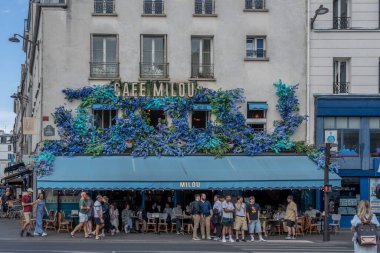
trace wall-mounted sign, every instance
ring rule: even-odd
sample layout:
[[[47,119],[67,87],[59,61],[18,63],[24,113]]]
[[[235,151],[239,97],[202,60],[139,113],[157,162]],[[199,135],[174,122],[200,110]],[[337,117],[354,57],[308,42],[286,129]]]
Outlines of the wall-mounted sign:
[[[337,130],[325,130],[324,134],[325,138],[325,143],[330,143],[339,145],[338,144],[338,135]],[[338,150],[336,145],[336,147],[332,147],[331,150],[336,152]]]
[[[187,83],[183,82],[179,83],[157,82],[151,82],[147,83],[143,82],[123,83],[118,83],[118,82],[114,84],[115,95],[125,97],[164,97],[168,96],[177,97],[193,97],[195,93],[197,85],[194,83]]]
[[[47,125],[44,129],[44,136],[55,136],[55,130],[53,126],[49,125]]]
[[[180,188],[199,188],[201,187],[201,183],[199,182],[180,182]]]
[[[380,213],[380,178],[371,178],[370,181],[370,190],[369,188],[370,194],[370,198],[369,196],[371,207],[371,211],[374,213]]]
[[[23,120],[23,135],[34,135],[38,133],[36,133],[35,124],[35,118],[31,117],[24,117]]]

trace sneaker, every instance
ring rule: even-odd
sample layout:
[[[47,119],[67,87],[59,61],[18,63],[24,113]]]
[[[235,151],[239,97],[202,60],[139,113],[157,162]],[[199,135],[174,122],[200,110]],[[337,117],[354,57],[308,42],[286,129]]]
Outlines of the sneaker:
[[[22,238],[24,235],[24,230],[21,230],[20,235]]]
[[[296,240],[296,237],[293,236],[291,239],[294,240]]]
[[[47,236],[47,233],[43,232],[42,234],[42,238],[43,237]]]
[[[243,237],[242,242],[246,242],[246,239],[244,238]]]
[[[255,241],[255,238],[252,236],[250,241],[253,242]]]
[[[234,243],[232,242],[236,242],[231,238],[233,237],[230,237],[229,242]],[[238,239],[237,238],[237,240],[238,240]]]
[[[180,232],[176,232],[177,235],[180,235]]]
[[[105,237],[105,234],[103,233],[98,236],[102,237]]]
[[[214,237],[214,241],[218,241],[220,239],[218,237]]]
[[[212,238],[211,237],[207,237],[207,240],[212,240]]]
[[[205,236],[202,236],[202,240],[205,240]]]
[[[191,239],[197,241],[201,240],[201,239],[197,237],[194,237]]]
[[[263,238],[259,238],[261,239],[258,241],[262,242],[266,242],[267,241]]]
[[[285,237],[285,240],[291,240],[292,238],[292,237],[288,235],[289,236]]]
[[[239,242],[239,239],[237,237],[236,242]]]
[[[226,239],[224,237],[222,240],[223,243],[226,243]]]

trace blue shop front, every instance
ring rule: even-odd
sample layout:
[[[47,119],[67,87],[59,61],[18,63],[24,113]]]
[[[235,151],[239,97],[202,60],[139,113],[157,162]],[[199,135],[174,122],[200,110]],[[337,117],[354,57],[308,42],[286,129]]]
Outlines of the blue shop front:
[[[315,97],[315,136],[316,144],[320,146],[327,142],[333,142],[337,144],[335,150],[339,157],[336,162],[340,165],[339,175],[342,179],[342,185],[331,194],[330,201],[334,201],[334,206],[335,212],[342,215],[342,227],[350,227],[350,221],[356,212],[358,201],[363,200],[367,200],[371,201],[372,211],[377,214],[380,214],[380,175],[379,171],[380,157],[380,96],[374,95],[320,95]]]

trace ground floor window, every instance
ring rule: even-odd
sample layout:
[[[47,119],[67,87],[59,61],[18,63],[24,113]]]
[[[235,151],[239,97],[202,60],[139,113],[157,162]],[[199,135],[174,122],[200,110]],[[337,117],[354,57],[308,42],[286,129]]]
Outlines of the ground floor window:
[[[117,110],[94,110],[94,125],[98,128],[109,128],[115,124],[116,122]]]
[[[258,123],[256,124],[248,124],[248,126],[249,126],[256,132],[265,131],[266,129],[266,124],[264,123]]]
[[[342,187],[334,190],[332,194],[330,203],[333,204],[333,213],[337,213],[343,215],[355,215],[356,213],[358,203],[360,200],[360,178],[342,178],[341,185],[342,183]]]
[[[192,116],[192,127],[194,128],[201,129],[205,129],[207,125],[208,119],[208,111],[193,111]]]
[[[165,112],[162,110],[148,110],[146,111],[148,120],[150,125],[154,127],[158,127],[159,122],[160,123],[164,123],[162,122],[165,121],[166,117]]]

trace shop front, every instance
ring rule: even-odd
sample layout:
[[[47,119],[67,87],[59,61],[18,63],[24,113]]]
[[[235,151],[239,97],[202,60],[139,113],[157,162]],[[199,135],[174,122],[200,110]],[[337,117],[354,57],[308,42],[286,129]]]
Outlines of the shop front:
[[[315,163],[305,156],[297,155],[268,155],[248,156],[226,156],[222,158],[216,158],[212,156],[160,157],[136,158],[129,156],[103,156],[95,158],[90,156],[56,157],[54,164],[54,171],[49,175],[39,178],[37,182],[37,189],[47,191],[47,201],[51,207],[67,211],[76,209],[80,190],[86,190],[93,195],[98,194],[106,195],[121,207],[127,202],[135,208],[142,206],[148,210],[154,202],[163,210],[166,204],[173,206],[177,203],[181,203],[184,207],[192,201],[194,194],[203,192],[207,194],[210,200],[214,194],[230,194],[234,197],[241,195],[246,196],[255,195],[262,205],[275,207],[284,203],[288,194],[296,195],[300,206],[304,207],[309,203],[319,202],[320,191],[323,187],[323,171],[319,169]],[[340,187],[340,177],[330,172],[330,184],[334,187]]]

